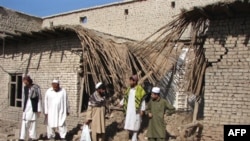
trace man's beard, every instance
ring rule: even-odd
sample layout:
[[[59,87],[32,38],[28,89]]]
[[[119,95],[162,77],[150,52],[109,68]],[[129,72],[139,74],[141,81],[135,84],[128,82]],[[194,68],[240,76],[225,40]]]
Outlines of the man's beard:
[[[103,96],[101,97],[105,96],[106,92],[102,92],[101,94],[100,92],[100,96]]]

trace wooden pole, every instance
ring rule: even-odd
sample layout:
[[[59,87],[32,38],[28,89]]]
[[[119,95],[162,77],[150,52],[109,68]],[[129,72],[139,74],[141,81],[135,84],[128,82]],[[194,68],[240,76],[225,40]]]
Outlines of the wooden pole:
[[[194,107],[193,116],[193,122],[192,120],[193,123],[197,121],[197,117],[200,103],[199,105],[199,99],[196,98]]]

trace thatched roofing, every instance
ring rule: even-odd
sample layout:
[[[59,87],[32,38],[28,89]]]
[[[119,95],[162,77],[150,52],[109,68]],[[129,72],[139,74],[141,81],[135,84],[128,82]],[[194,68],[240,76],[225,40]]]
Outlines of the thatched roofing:
[[[185,90],[197,95],[201,94],[202,88],[202,84],[207,63],[204,55],[203,44],[204,38],[197,37],[205,34],[206,29],[208,25],[208,21],[219,18],[229,18],[241,16],[249,16],[250,10],[250,4],[249,0],[243,0],[231,1],[227,0],[202,7],[195,7],[190,10],[184,10],[171,22],[167,24],[158,30],[153,34],[135,46],[132,50],[138,57],[139,62],[145,66],[147,70],[151,70],[155,74],[148,77],[151,78],[156,77],[155,80],[159,80],[166,74],[163,72],[167,72],[167,70],[162,70],[160,66],[166,66],[169,62],[169,58],[173,52],[175,45],[187,28],[191,26],[192,31],[191,40],[191,46],[195,52],[195,58],[191,65],[191,71],[186,73],[186,78],[187,82]],[[159,55],[161,55],[165,50],[164,57],[165,58],[159,59]],[[148,42],[153,39],[155,42]],[[151,54],[155,51],[154,55]],[[159,65],[157,67],[157,61]],[[167,47],[167,52],[165,51]]]
[[[88,93],[90,92],[89,83],[90,78],[95,84],[99,81],[104,81],[108,83],[114,84],[115,90],[119,92],[125,86],[127,77],[133,73],[139,74],[143,81],[146,79],[155,84],[164,77],[174,63],[176,58],[174,60],[173,51],[177,42],[190,24],[192,27],[191,47],[195,50],[196,57],[192,65],[192,71],[188,72],[187,78],[188,82],[186,86],[186,90],[198,95],[202,88],[203,75],[206,67],[206,60],[204,56],[204,51],[201,44],[196,44],[203,42],[197,36],[204,33],[207,26],[207,21],[215,19],[218,17],[223,18],[233,17],[239,15],[244,16],[249,14],[250,10],[249,0],[242,0],[240,1],[221,2],[201,7],[195,7],[190,10],[182,10],[182,13],[177,16],[176,19],[159,29],[155,33],[139,43],[134,43],[130,40],[130,44],[119,44],[114,41],[118,37],[112,37],[95,31],[84,28],[81,26],[71,26],[67,25],[48,28],[35,32],[27,32],[16,31],[20,34],[8,36],[3,39],[7,42],[12,40],[25,41],[32,41],[35,39],[47,38],[61,36],[74,35],[78,36],[82,45],[83,57],[83,75],[82,84],[84,90]],[[151,39],[153,36],[157,36],[152,43]],[[126,39],[118,38],[122,40],[126,42]]]
[[[147,79],[154,84],[161,78],[155,76],[158,74],[166,73],[166,70],[172,69],[174,62],[178,60],[173,55],[167,63],[165,57],[168,53],[167,49],[163,51],[157,60],[161,60],[159,62],[165,61],[165,64],[157,63],[156,66],[158,68],[162,68],[164,69],[154,70],[148,67],[151,61],[142,63],[144,60],[139,57],[143,54],[136,54],[136,51],[133,49],[138,45],[136,42],[122,38],[112,36],[102,33],[84,28],[81,26],[74,26],[66,25],[64,26],[58,26],[50,28],[46,28],[36,32],[24,32],[16,31],[18,34],[5,37],[5,42],[16,40],[24,42],[32,42],[36,40],[44,39],[54,37],[63,37],[71,35],[78,37],[82,45],[81,51],[83,52],[83,63],[82,67],[83,69],[81,85],[81,93],[84,91],[89,94],[93,91],[93,83],[97,83],[99,81],[103,81],[108,84],[113,84],[115,92],[120,93],[125,88],[127,84],[127,80],[130,75],[137,73],[141,79],[140,83]],[[156,48],[149,56],[155,56],[160,51]],[[140,45],[143,49],[145,45]],[[164,64],[164,67],[160,66]],[[118,41],[119,43],[115,43]]]
[[[91,88],[89,87],[91,82],[97,83],[99,81],[103,81],[110,84],[115,84],[115,90],[119,91],[123,86],[125,82],[127,74],[132,75],[131,67],[134,67],[129,63],[131,62],[129,59],[130,53],[127,48],[126,44],[122,44],[112,41],[116,39],[122,42],[132,42],[122,38],[114,37],[106,35],[102,33],[84,28],[81,26],[74,26],[66,25],[64,26],[58,26],[50,28],[46,28],[36,32],[23,32],[17,31],[19,34],[8,36],[4,38],[4,42],[11,42],[14,40],[26,42],[32,42],[36,40],[44,39],[54,37],[63,37],[71,35],[78,36],[79,39],[82,45],[82,49],[83,55],[82,54],[83,62],[82,68],[83,70],[83,77],[82,86],[84,86],[84,90],[89,94]]]
[[[2,32],[5,36],[4,35],[2,39],[1,37],[0,40],[3,40],[3,38],[8,42],[9,41],[20,41],[27,42],[37,40],[49,38],[54,37],[64,37],[68,35],[76,35],[76,31],[71,29],[79,26],[65,25],[61,25],[63,26],[57,26],[49,28],[45,28],[38,31],[34,31],[26,32],[18,30],[15,30],[15,33],[6,32]],[[107,40],[112,40],[118,43],[130,42],[134,42],[134,40],[129,39],[121,37],[115,36],[97,31],[93,30],[87,29],[90,33],[91,32],[97,36],[101,38],[105,38]],[[86,29],[85,28],[82,28],[81,26],[78,27],[83,29],[82,30]]]

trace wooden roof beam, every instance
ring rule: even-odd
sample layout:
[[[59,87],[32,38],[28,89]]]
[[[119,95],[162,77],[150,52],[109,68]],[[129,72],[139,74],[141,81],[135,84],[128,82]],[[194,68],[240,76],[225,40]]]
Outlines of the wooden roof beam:
[[[40,32],[35,32],[33,31],[31,32],[32,36],[43,39],[45,39],[49,37],[44,34]]]
[[[56,30],[45,30],[41,32],[52,35],[54,37],[62,36],[54,31]]]
[[[203,15],[209,19],[212,19],[212,16],[205,10],[207,9],[202,8],[198,8],[199,12]]]
[[[28,36],[23,34],[21,35],[16,36],[12,37],[14,38],[21,41],[33,41],[36,39],[34,37]]]
[[[33,36],[31,32],[27,32],[16,30],[15,31],[16,33],[20,33],[20,35],[15,36],[17,37],[24,38],[29,40],[29,39],[33,40],[37,38],[34,37],[34,34]]]
[[[42,31],[40,32],[35,32],[35,34],[41,34],[39,35],[43,36],[47,38],[51,38],[55,37],[55,34],[52,34],[48,32]],[[32,33],[33,35],[33,32]]]
[[[65,30],[55,29],[56,34],[57,33],[61,36],[65,36],[70,34],[74,32],[72,31]]]
[[[26,42],[27,40],[28,39],[21,38],[18,36],[19,37],[15,36],[9,36],[5,38],[5,42],[9,42],[12,43],[13,41],[16,42],[21,42],[19,41],[23,42]]]

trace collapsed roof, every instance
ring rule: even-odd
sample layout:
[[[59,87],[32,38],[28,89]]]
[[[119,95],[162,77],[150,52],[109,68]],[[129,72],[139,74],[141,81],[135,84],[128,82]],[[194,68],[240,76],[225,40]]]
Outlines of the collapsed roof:
[[[128,76],[134,73],[136,73],[140,75],[142,81],[147,80],[156,85],[166,74],[166,73],[172,69],[177,59],[174,54],[173,50],[181,36],[190,25],[192,25],[192,37],[191,46],[195,51],[196,55],[195,61],[191,64],[192,70],[187,75],[187,83],[186,90],[198,95],[199,95],[202,88],[203,75],[205,72],[206,64],[206,60],[204,56],[201,42],[196,36],[204,34],[207,25],[207,21],[219,16],[233,17],[239,14],[246,15],[250,12],[249,2],[248,0],[240,1],[221,2],[203,7],[195,7],[191,10],[183,10],[181,14],[174,20],[161,28],[148,38],[138,43],[121,38],[110,36],[91,30],[84,28],[81,26],[72,26],[68,25],[46,28],[39,31],[24,32],[16,31],[19,34],[12,35],[8,35],[0,40],[5,41],[3,42],[14,41],[28,42],[37,39],[61,36],[76,35],[81,40],[83,56],[83,86],[87,93],[91,91],[88,86],[90,74],[95,84],[99,81],[103,81],[114,84],[116,91],[120,91],[125,87]],[[156,36],[152,42],[151,37]],[[114,42],[119,40],[120,43]]]
[[[93,30],[87,29],[81,26],[63,25],[65,26],[59,26],[48,28],[43,29],[38,31],[24,32],[16,31],[18,34],[8,35],[0,40],[7,43],[15,41],[20,42],[34,42],[35,40],[46,39],[57,37],[70,36],[68,35],[78,36],[82,46],[81,53],[82,51],[82,70],[83,68],[82,77],[82,82],[83,90],[87,93],[91,92],[90,84],[92,80],[95,84],[96,82],[103,81],[108,84],[113,84],[114,88],[116,92],[121,92],[127,86],[126,81],[130,75],[134,74],[138,74],[140,78],[146,77],[142,81],[149,78],[151,83],[157,82],[157,77],[153,76],[157,73],[147,68],[146,64],[140,63],[139,58],[133,51],[134,46],[137,44],[136,42],[122,38],[104,34]]]

